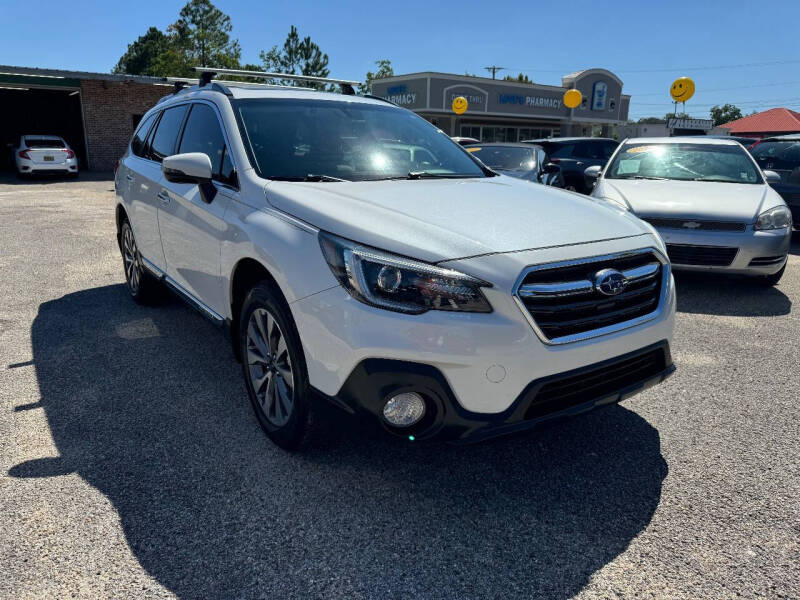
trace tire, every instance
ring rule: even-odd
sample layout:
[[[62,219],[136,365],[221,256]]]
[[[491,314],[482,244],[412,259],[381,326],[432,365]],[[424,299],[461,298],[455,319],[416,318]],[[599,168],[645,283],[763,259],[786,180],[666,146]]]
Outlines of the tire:
[[[760,286],[767,287],[772,287],[776,285],[781,279],[784,273],[786,268],[786,263],[778,272],[771,275],[763,276],[758,277],[757,281]]]
[[[277,445],[286,450],[296,450],[306,446],[315,438],[315,414],[301,342],[296,327],[288,310],[278,298],[269,282],[262,281],[251,289],[242,307],[239,325],[239,339],[243,372],[250,401],[260,424],[267,436]]]
[[[154,303],[162,297],[162,286],[143,266],[141,256],[136,245],[135,238],[130,224],[127,219],[122,222],[120,233],[120,249],[122,256],[127,289],[136,303],[145,305]]]

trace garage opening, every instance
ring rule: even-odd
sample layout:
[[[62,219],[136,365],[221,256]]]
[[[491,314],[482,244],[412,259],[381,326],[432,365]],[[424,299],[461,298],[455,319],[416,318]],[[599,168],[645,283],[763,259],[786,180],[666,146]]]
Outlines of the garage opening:
[[[83,170],[87,168],[86,149],[82,116],[80,93],[77,89],[63,88],[50,89],[34,87],[27,87],[22,83],[0,84],[0,170],[14,170],[13,148],[17,146],[22,135],[56,135],[62,137],[74,151],[79,160],[79,169]]]

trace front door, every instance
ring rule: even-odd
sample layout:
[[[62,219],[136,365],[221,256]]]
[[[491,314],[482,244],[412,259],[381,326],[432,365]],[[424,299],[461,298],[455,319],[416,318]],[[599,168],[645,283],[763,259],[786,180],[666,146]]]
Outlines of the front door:
[[[210,157],[214,177],[213,188],[216,193],[213,198],[203,197],[198,184],[174,183],[163,180],[159,213],[159,221],[162,243],[166,259],[168,277],[185,291],[218,315],[226,315],[225,304],[226,295],[220,270],[221,243],[228,231],[224,216],[227,208],[238,193],[235,187],[233,166],[227,154],[225,140],[215,107],[204,103],[197,103],[192,106],[176,153],[202,152]]]

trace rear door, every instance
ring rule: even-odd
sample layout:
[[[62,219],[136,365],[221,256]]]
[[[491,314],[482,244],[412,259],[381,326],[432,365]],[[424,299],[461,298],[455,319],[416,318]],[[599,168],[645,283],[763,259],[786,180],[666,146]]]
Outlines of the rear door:
[[[160,203],[159,222],[167,266],[167,274],[171,280],[218,315],[224,315],[226,292],[223,287],[220,269],[221,242],[227,230],[224,214],[232,199],[238,197],[234,165],[229,157],[227,140],[215,106],[205,102],[196,102],[191,108],[176,153],[202,152],[211,160],[216,195],[209,203],[204,200],[197,184],[161,181],[162,193],[169,199]]]
[[[139,251],[144,259],[163,272],[166,266],[158,228],[157,211],[157,200],[155,196],[158,192],[158,184],[162,178],[161,165],[151,157],[149,146],[162,113],[154,113],[141,123],[132,140],[130,151],[123,160],[118,177],[119,189],[126,200],[130,218]]]

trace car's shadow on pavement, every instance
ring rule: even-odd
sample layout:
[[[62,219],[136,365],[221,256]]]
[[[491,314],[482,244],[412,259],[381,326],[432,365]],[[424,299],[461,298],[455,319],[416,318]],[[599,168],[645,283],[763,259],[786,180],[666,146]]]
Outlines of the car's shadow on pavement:
[[[773,287],[764,287],[746,277],[739,277],[697,272],[675,272],[677,307],[678,312],[726,316],[776,316],[790,314],[792,301],[780,288],[780,283]]]
[[[566,598],[578,592],[595,572],[619,555],[648,524],[658,504],[667,467],[660,451],[659,433],[639,415],[619,405],[571,419],[553,422],[525,435],[464,447],[430,443],[419,444],[356,431],[338,431],[304,454],[287,454],[264,438],[250,409],[238,367],[221,332],[175,301],[151,309],[134,306],[122,284],[78,292],[41,305],[32,328],[33,355],[42,402],[60,458],[32,459],[9,470],[12,477],[49,477],[75,472],[109,498],[118,514],[132,553],[151,576],[180,597],[519,598],[545,597]]]

